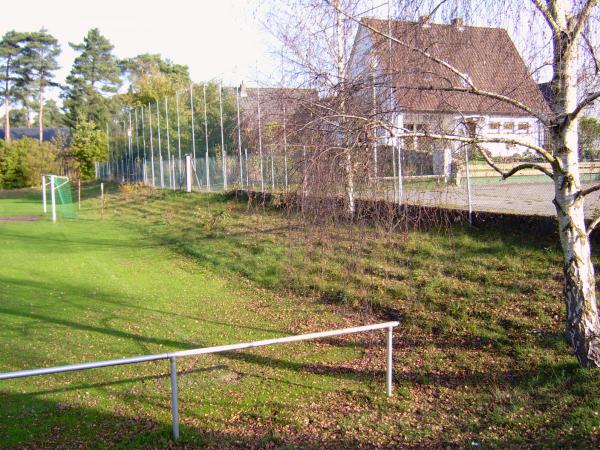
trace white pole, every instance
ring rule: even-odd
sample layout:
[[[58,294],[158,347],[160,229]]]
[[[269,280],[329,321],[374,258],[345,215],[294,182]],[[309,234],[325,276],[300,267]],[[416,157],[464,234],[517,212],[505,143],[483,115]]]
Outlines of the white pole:
[[[107,150],[108,170],[108,178],[110,178],[110,166],[111,158],[110,147],[110,143],[109,126],[107,121],[106,125],[107,141]]]
[[[249,180],[248,161],[248,155],[247,148],[244,148],[245,165],[246,171],[245,170],[246,176],[246,189],[249,189]]]
[[[126,179],[126,166],[127,168],[126,151],[125,144],[121,142],[124,145],[121,149],[121,172],[122,182],[124,183]],[[125,121],[123,121],[123,132],[125,132],[127,126]]]
[[[224,140],[223,115],[222,100],[222,83],[219,86],[219,102],[220,118],[221,144],[222,161],[223,183],[223,190],[226,191],[227,189],[227,169],[226,165],[227,157],[225,145]]]
[[[160,113],[158,97],[156,100],[157,124],[157,134],[158,146],[159,166],[160,184],[161,188],[164,188],[164,174],[162,154],[161,143],[160,117]]]
[[[194,160],[196,159],[195,135],[194,116],[193,95],[193,83],[190,83],[190,97],[191,119],[191,124],[192,146],[192,152]]]
[[[47,213],[47,203],[46,184],[45,180],[46,176],[44,175],[42,175],[42,190],[43,208],[43,212],[46,213]]]
[[[237,119],[238,135],[239,166],[239,173],[240,187],[242,190],[244,185],[243,180],[243,169],[242,156],[241,135],[241,131],[240,108],[240,89],[238,86],[236,89]]]
[[[260,172],[261,180],[261,192],[264,192],[264,175],[263,164],[262,141],[262,135],[261,120],[260,97],[260,86],[257,89],[257,99],[258,121],[259,145]]]
[[[192,169],[191,156],[188,154],[185,155],[186,161],[186,192],[190,193],[191,191],[192,193]]]
[[[284,99],[283,110],[283,133],[284,155],[284,167],[285,187],[285,191],[288,192],[288,172],[287,149],[287,139],[286,116],[286,104]]]
[[[387,363],[386,384],[386,388],[387,394],[390,398],[392,396],[393,376],[393,326],[390,326],[387,330]]]
[[[151,164],[151,172],[152,186],[154,187],[156,186],[155,181],[154,158],[153,137],[152,125],[151,116],[151,106],[149,102],[148,107],[148,111],[150,139]]]
[[[144,108],[142,105],[141,110],[142,134],[143,154],[143,180],[144,184],[147,184],[146,165],[147,159],[146,150],[145,129],[144,112]]]
[[[181,174],[182,170],[181,163],[181,142],[180,123],[179,102],[179,96],[177,91],[176,94],[176,108],[177,124],[178,146],[178,159],[179,165],[178,163],[179,173],[179,182],[181,186]]]
[[[469,155],[468,146],[465,146],[465,155],[466,169],[467,185],[468,207],[468,219],[470,224],[473,224],[472,198],[471,187],[470,173],[469,160]]]
[[[138,119],[137,108],[135,108],[134,111],[135,124],[136,150],[137,158],[137,162],[136,166],[140,167],[139,166],[140,158],[139,135],[139,124]],[[139,178],[137,174],[136,173],[136,178],[139,182]],[[136,171],[137,173],[137,168]]]
[[[175,180],[176,176],[175,171],[175,155],[172,155],[172,165],[171,163],[172,177],[173,182],[172,189],[174,190],[176,189]]]
[[[132,140],[132,120],[131,109],[129,109],[129,126],[127,134],[128,134],[128,148],[129,156],[128,154],[129,164],[129,168],[127,176],[128,176],[128,181],[131,181],[131,177],[133,172],[133,163]]]
[[[206,82],[203,85],[203,92],[204,114],[205,141],[206,150],[205,153],[205,161],[206,181],[207,191],[210,191],[211,187],[210,182],[210,172],[209,151],[208,136],[207,113],[206,86]]]
[[[397,147],[397,153],[398,163],[397,161],[398,169],[398,202],[400,205],[403,201],[403,181],[402,176],[403,178],[402,167],[402,157],[401,148],[397,139],[395,139],[395,140]]]
[[[55,177],[54,175],[50,175],[50,185],[51,197],[52,217],[52,221],[56,223],[56,209],[55,188]]]
[[[392,144],[392,153],[393,175],[393,187],[394,191],[393,196],[393,202],[397,202],[398,198],[397,191],[398,193],[397,184],[397,170],[396,168],[397,164],[396,157],[395,148]]]
[[[169,178],[170,187],[173,189],[174,187],[174,181],[172,175],[171,164],[170,141],[169,127],[168,108],[168,101],[166,95],[164,99],[165,107],[165,115],[166,129],[167,151],[168,160]]]

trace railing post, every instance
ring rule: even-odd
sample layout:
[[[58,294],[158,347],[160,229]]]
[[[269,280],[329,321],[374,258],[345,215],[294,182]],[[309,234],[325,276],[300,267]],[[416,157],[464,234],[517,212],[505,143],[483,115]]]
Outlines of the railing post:
[[[392,395],[392,386],[393,364],[393,327],[390,326],[387,330],[387,374],[386,372],[387,380],[387,394],[390,398]]]
[[[179,439],[179,424],[178,401],[177,372],[176,365],[176,357],[170,357],[170,371],[171,393],[172,419],[172,435],[175,442]]]

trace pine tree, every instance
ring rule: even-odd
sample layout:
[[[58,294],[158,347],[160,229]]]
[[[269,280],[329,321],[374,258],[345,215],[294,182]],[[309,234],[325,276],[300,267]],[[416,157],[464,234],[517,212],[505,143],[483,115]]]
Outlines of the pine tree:
[[[44,95],[47,87],[57,87],[60,85],[53,81],[54,73],[60,67],[56,60],[61,51],[58,41],[44,29],[39,30],[41,31],[31,33],[23,50],[23,58],[21,62],[22,79],[26,80],[30,91],[34,91],[37,97],[38,111],[39,141],[42,142],[43,138],[43,128],[44,108],[45,100]]]
[[[5,140],[10,142],[10,104],[21,98],[22,91],[27,82],[23,78],[23,74],[21,70],[21,64],[23,56],[23,49],[26,44],[28,37],[28,33],[17,32],[13,30],[6,33],[0,41],[0,63],[1,67],[0,74],[0,93],[4,98]]]
[[[66,81],[67,85],[63,93],[65,114],[65,119],[68,126],[74,128],[79,120],[91,121],[100,126],[110,119],[111,109],[111,99],[105,97],[106,94],[115,94],[121,84],[120,73],[116,58],[112,53],[114,47],[109,40],[100,34],[99,30],[95,28],[89,31],[82,44],[69,44],[72,48],[80,53],[75,60],[71,71]]]

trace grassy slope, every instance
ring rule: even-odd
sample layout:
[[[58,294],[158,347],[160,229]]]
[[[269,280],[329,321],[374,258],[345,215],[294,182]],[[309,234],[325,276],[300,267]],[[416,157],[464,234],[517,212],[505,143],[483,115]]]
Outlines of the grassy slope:
[[[0,317],[7,325],[0,334],[1,370],[161,351],[174,348],[251,339],[375,319],[362,305],[402,318],[402,328],[397,337],[396,370],[397,396],[390,402],[381,396],[383,350],[378,339],[363,337],[324,344],[274,348],[181,364],[192,372],[182,377],[183,435],[191,442],[237,442],[239,446],[292,443],[303,446],[406,445],[414,446],[471,445],[472,441],[488,446],[593,446],[598,442],[599,372],[579,370],[561,336],[561,319],[559,256],[552,243],[518,234],[510,237],[458,228],[441,233],[390,234],[380,230],[319,227],[305,230],[294,219],[262,208],[254,209],[222,197],[128,190],[110,199],[106,220],[98,221],[97,200],[90,200],[79,221],[57,224],[0,224],[0,254],[11,270],[2,273]],[[14,445],[32,439],[40,443],[52,436],[59,442],[95,442],[138,446],[165,439],[168,416],[168,384],[163,363],[3,384],[0,388],[8,406],[0,421],[0,441]],[[0,201],[0,207],[23,215],[40,204],[11,199]],[[359,316],[341,311],[337,304],[353,304],[363,311]],[[100,427],[100,441],[89,441]],[[14,424],[15,416],[25,416],[21,424]]]

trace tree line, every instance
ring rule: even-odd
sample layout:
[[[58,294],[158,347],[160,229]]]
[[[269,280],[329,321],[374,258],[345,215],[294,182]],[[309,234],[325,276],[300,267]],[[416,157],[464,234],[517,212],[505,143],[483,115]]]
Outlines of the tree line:
[[[63,165],[70,159],[71,167],[80,171],[83,177],[92,176],[93,161],[101,161],[107,158],[106,132],[107,124],[115,122],[124,109],[142,108],[163,100],[189,88],[191,84],[188,67],[163,59],[159,54],[144,54],[119,60],[114,53],[114,45],[95,27],[88,32],[81,43],[69,43],[70,47],[78,53],[63,86],[56,81],[56,74],[60,67],[57,60],[62,48],[56,38],[44,29],[33,32],[8,31],[0,40],[0,91],[4,104],[4,140],[0,154],[0,179],[11,179],[11,183],[2,183],[0,187],[17,187],[33,180],[13,174],[28,172],[24,169],[2,171],[2,167],[17,167],[24,158],[8,157],[20,153],[22,144],[9,151],[11,144],[11,127],[15,126],[32,128],[37,121],[39,144],[43,141],[44,127],[68,127],[71,132],[70,146],[62,151]],[[49,88],[59,89],[63,104],[61,110],[53,99],[46,99]],[[229,94],[226,107],[227,120],[231,121],[231,99]],[[214,117],[215,102],[211,102],[208,113],[209,117]],[[123,85],[127,86],[126,92],[118,93]],[[31,147],[34,143],[30,142],[24,147]],[[67,142],[62,140],[61,145],[66,146]]]

